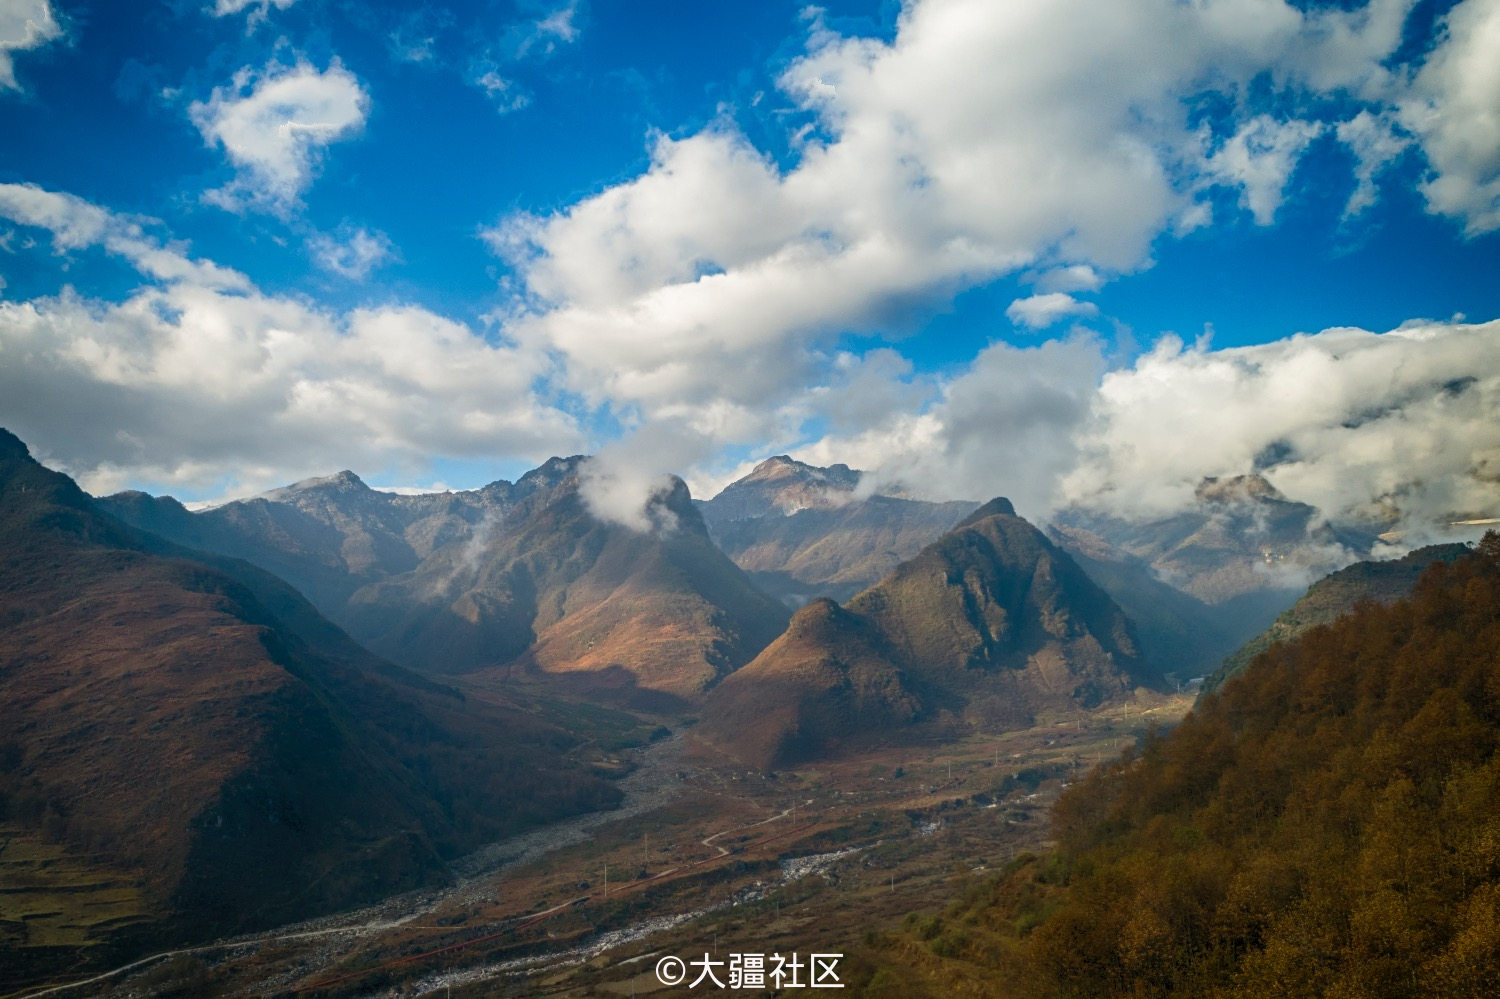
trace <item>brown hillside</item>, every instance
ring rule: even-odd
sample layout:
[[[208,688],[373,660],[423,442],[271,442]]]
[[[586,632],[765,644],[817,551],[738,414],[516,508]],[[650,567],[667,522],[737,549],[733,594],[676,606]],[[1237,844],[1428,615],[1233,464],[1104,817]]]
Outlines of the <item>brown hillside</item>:
[[[654,500],[664,527],[645,533],[599,520],[588,511],[572,474],[481,540],[440,550],[411,572],[363,589],[351,600],[351,621],[377,651],[430,672],[459,672],[515,663],[549,672],[626,673],[638,687],[691,700],[765,647],[786,624],[788,610],[762,593],[712,543],[680,480]]]
[[[517,713],[474,704],[370,656],[321,618],[290,588],[244,563],[213,563],[101,515],[71,481],[34,463],[19,440],[0,431],[0,820],[143,885],[144,916],[159,937],[182,938],[243,929],[341,907],[445,876],[445,859],[515,828],[614,800],[614,789],[552,760],[570,745],[564,736]],[[28,954],[25,934],[16,944],[18,967]]]
[[[912,723],[944,726],[961,723],[986,729],[1029,724],[1038,712],[1087,708],[1128,695],[1135,686],[1160,682],[1139,657],[1128,620],[1065,554],[1016,514],[1008,501],[998,498],[980,509],[880,583],[855,597],[844,610],[822,600],[799,612],[787,634],[713,692],[705,703],[698,738],[755,767],[783,765],[879,738],[916,738]]]
[[[1046,858],[1019,858],[1004,877],[976,889],[938,918],[922,921],[923,935],[890,959],[886,979],[902,996],[948,995],[956,978],[977,994],[1053,997],[1233,997],[1284,996],[1479,997],[1500,994],[1500,563],[1500,538],[1492,533],[1465,559],[1431,564],[1407,599],[1388,606],[1365,602],[1348,615],[1268,648],[1176,727],[1070,789],[1054,811],[1058,849]]]
[[[906,687],[880,635],[866,621],[826,599],[818,599],[796,612],[786,631],[749,665],[728,677],[710,696],[703,721],[693,730],[696,737],[754,766],[769,769],[878,741],[889,731],[911,724],[923,713],[921,699]]]

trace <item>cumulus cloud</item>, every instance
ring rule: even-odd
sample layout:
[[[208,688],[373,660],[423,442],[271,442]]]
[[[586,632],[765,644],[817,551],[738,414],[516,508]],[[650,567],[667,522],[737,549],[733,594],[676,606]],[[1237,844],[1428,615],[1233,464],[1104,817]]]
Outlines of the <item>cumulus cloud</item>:
[[[716,409],[719,445],[761,443],[731,434],[765,429],[750,411],[818,413],[814,387],[827,383],[836,335],[897,334],[958,290],[1011,273],[1036,275],[1037,294],[1014,303],[1012,319],[1035,327],[1094,308],[1072,297],[1112,275],[1148,266],[1154,239],[1206,223],[1213,188],[1230,188],[1257,222],[1270,223],[1303,151],[1328,127],[1332,94],[1373,103],[1399,82],[1383,63],[1397,47],[1412,0],[1378,0],[1357,11],[1303,10],[1281,0],[1128,0],[1118,3],[993,4],[983,0],[920,0],[904,6],[893,41],[838,36],[814,17],[807,52],[784,71],[779,88],[805,126],[790,137],[797,156],[778,164],[727,120],[687,136],[655,135],[646,172],[552,214],[504,218],[485,235],[518,276],[530,308],[509,326],[521,341],[561,357],[569,390],[647,423],[692,407]],[[1210,128],[1197,111],[1207,100],[1225,109]]]
[[[1432,211],[1461,220],[1470,236],[1500,229],[1500,58],[1500,0],[1466,0],[1447,13],[1442,26],[1442,38],[1399,101],[1400,123],[1418,138],[1432,171],[1421,187]]]
[[[236,212],[249,208],[287,214],[313,180],[324,146],[356,134],[363,127],[370,100],[357,79],[336,59],[322,72],[304,60],[289,68],[273,64],[256,73],[248,67],[239,70],[230,86],[215,89],[208,100],[192,103],[189,114],[209,145],[221,146],[239,173],[227,186],[205,193],[205,200]]]
[[[1076,264],[1071,266],[1059,267],[1040,275],[1035,283],[1040,292],[1073,292],[1098,290],[1104,284],[1104,278],[1093,268],[1085,264]]]
[[[1091,316],[1097,314],[1097,307],[1092,303],[1082,302],[1063,292],[1050,292],[1012,301],[1004,314],[1014,323],[1034,330],[1048,327],[1068,316]]]
[[[364,281],[374,269],[395,258],[394,246],[384,233],[346,225],[333,234],[316,234],[308,240],[308,247],[318,267],[354,281]]]
[[[1211,177],[1241,188],[1241,206],[1250,211],[1257,225],[1269,225],[1282,201],[1285,188],[1292,172],[1309,143],[1324,130],[1320,123],[1297,120],[1280,122],[1267,115],[1260,115],[1247,122],[1205,161]]]
[[[20,89],[15,75],[12,53],[39,48],[63,35],[62,29],[52,11],[49,0],[0,0],[0,89]]]
[[[967,369],[939,387],[936,399],[926,408],[892,410],[885,421],[853,434],[831,435],[797,451],[798,458],[822,465],[840,461],[869,470],[875,487],[933,499],[986,499],[1005,494],[1023,514],[1041,520],[1056,506],[1058,482],[1077,465],[1079,432],[1088,420],[1105,366],[1101,343],[1085,334],[1021,349],[1001,342],[984,349]]]
[[[1481,324],[1420,322],[1383,333],[1340,327],[1257,346],[1215,350],[1205,340],[1190,346],[1171,336],[1127,367],[1108,370],[1100,343],[1083,336],[1023,349],[997,343],[980,354],[968,369],[944,384],[929,407],[898,410],[859,433],[832,434],[794,451],[799,459],[821,464],[842,461],[872,470],[877,481],[936,498],[982,499],[1007,494],[1024,515],[1041,520],[1060,507],[1077,506],[1134,521],[1154,520],[1193,506],[1195,491],[1205,478],[1260,473],[1289,498],[1316,507],[1327,521],[1396,527],[1413,543],[1438,535],[1440,524],[1500,515],[1500,321]]]
[[[415,306],[392,306],[333,313],[291,298],[263,294],[240,276],[159,246],[140,233],[139,226],[70,196],[11,186],[0,189],[0,211],[22,223],[50,228],[56,245],[73,251],[95,245],[132,263],[151,282],[116,304],[85,299],[72,291],[24,302],[0,302],[0,419],[45,455],[57,450],[59,464],[95,492],[144,481],[173,489],[223,488],[242,494],[340,467],[424,469],[435,458],[539,458],[578,450],[583,439],[573,418],[538,396],[535,385],[547,376],[547,359]]]
[[[639,532],[670,532],[678,527],[677,515],[658,501],[672,487],[672,474],[661,470],[663,466],[685,468],[708,457],[707,438],[675,420],[664,420],[652,424],[641,432],[606,445],[580,469],[580,492],[592,514],[602,520],[623,525]]]
[[[1398,132],[1393,115],[1388,113],[1374,113],[1362,109],[1356,116],[1337,125],[1335,133],[1339,141],[1346,145],[1356,160],[1354,170],[1356,186],[1345,206],[1345,218],[1354,217],[1374,205],[1377,199],[1377,179],[1380,173],[1410,148],[1411,140]]]

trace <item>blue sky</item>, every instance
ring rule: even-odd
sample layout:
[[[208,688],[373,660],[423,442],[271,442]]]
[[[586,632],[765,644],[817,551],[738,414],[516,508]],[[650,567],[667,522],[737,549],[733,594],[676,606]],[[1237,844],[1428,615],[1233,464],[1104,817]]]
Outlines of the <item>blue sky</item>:
[[[0,0],[0,421],[94,491],[136,487],[202,501],[350,466],[376,484],[475,486],[567,451],[600,452],[601,511],[629,520],[649,483],[674,470],[704,493],[771,452],[860,465],[937,495],[1009,494],[1035,513],[1074,501],[1146,516],[1171,510],[1203,476],[1256,471],[1333,516],[1431,521],[1495,512],[1500,336],[1500,0],[1289,3],[1280,0],[832,3],[471,2],[386,4],[337,0]]]

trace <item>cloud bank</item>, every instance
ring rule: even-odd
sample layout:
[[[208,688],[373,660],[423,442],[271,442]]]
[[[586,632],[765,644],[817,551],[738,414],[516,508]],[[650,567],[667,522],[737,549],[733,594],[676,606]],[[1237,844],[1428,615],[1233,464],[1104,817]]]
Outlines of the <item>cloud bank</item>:
[[[421,308],[397,305],[332,313],[297,299],[263,294],[242,276],[153,241],[136,220],[123,219],[77,198],[25,186],[0,185],[0,217],[51,230],[57,252],[82,253],[96,247],[124,259],[153,280],[117,304],[86,299],[73,290],[24,302],[0,301],[0,394],[10,428],[48,454],[50,441],[67,441],[67,452],[57,463],[93,492],[110,491],[141,480],[184,490],[220,485],[240,495],[340,467],[424,469],[433,458],[518,455],[538,459],[579,450],[583,440],[574,419],[537,395],[548,360]]]
[[[1258,225],[1272,225],[1298,163],[1314,141],[1343,142],[1356,161],[1351,215],[1374,202],[1379,174],[1414,145],[1430,165],[1423,189],[1433,212],[1454,215],[1474,234],[1495,227],[1500,77],[1481,54],[1500,21],[1500,1],[1468,0],[1448,14],[1434,49],[1414,65],[1391,67],[1413,0],[1377,0],[1356,10],[1305,9],[1277,0],[990,3],[985,0],[921,0],[904,6],[893,41],[839,36],[814,18],[806,54],[786,68],[779,87],[804,125],[794,137],[795,156],[775,161],[726,118],[693,135],[654,137],[647,171],[547,216],[508,216],[485,235],[522,281],[529,303],[510,325],[518,340],[561,357],[567,388],[641,426],[668,419],[719,446],[750,445],[775,436],[793,413],[818,419],[832,403],[834,335],[894,336],[957,291],[1007,274],[1033,281],[1036,293],[1013,302],[1006,316],[1032,330],[1098,313],[1085,295],[1111,276],[1149,267],[1152,241],[1213,223],[1213,213],[1235,205]]]
[[[540,457],[592,448],[624,429],[591,467],[588,490],[600,515],[639,526],[667,471],[706,479],[751,452],[863,466],[911,488],[971,499],[1006,493],[1033,517],[1068,502],[1150,517],[1184,503],[1201,477],[1259,470],[1290,497],[1318,505],[1329,516],[1435,520],[1496,510],[1497,326],[1427,321],[1387,332],[1333,330],[1230,351],[1166,340],[1141,358],[1118,357],[1087,328],[1099,315],[1096,291],[1152,264],[1153,245],[1233,216],[1273,225],[1308,149],[1337,142],[1351,154],[1350,219],[1378,202],[1384,172],[1405,156],[1420,159],[1424,203],[1474,236],[1500,229],[1500,77],[1493,64],[1500,0],[1464,0],[1443,16],[1434,45],[1403,64],[1402,31],[1416,0],[1376,0],[1356,10],[1307,9],[1279,0],[1055,0],[1051,3],[917,0],[906,5],[890,41],[841,36],[810,14],[805,52],[778,79],[790,151],[760,149],[728,112],[697,133],[652,134],[646,169],[550,213],[507,215],[483,231],[518,292],[485,332],[413,306],[336,310],[262,292],[245,275],[194,256],[153,223],[30,185],[0,185],[0,216],[48,233],[55,256],[105,252],[133,266],[143,285],[117,302],[92,300],[73,291],[0,306],[0,399],[21,434],[70,442],[65,466],[93,489],[142,480],[187,486],[232,478],[251,489],[349,465],[423,464],[433,456]],[[290,217],[308,194],[332,145],[360,132],[375,97],[336,59],[245,69],[189,111],[206,142],[226,155],[236,176],[206,198],[227,208]],[[1020,328],[1068,333],[1022,347],[997,342],[941,373],[916,373],[900,341],[960,291],[1007,277],[1020,288],[1005,315]],[[361,281],[395,253],[380,231],[351,223],[307,246],[324,270]],[[523,27],[490,69],[577,39],[577,6],[568,4]]]

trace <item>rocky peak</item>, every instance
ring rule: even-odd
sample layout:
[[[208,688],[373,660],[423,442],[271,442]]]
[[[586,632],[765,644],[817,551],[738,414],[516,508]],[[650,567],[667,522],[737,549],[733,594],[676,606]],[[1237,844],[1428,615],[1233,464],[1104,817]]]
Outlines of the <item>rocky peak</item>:
[[[983,505],[955,526],[954,531],[959,530],[995,516],[1017,517],[1013,504],[1005,497],[996,497]]]
[[[1249,501],[1284,501],[1286,497],[1261,475],[1255,473],[1228,477],[1207,477],[1195,488],[1195,496],[1200,502],[1220,504]]]
[[[553,488],[576,474],[588,457],[583,455],[574,455],[566,457],[553,456],[536,468],[525,473],[517,481],[515,485],[518,492],[524,493]]]
[[[331,475],[307,478],[260,494],[259,498],[274,502],[291,502],[300,494],[316,493],[327,494],[348,494],[369,493],[374,491],[354,472],[346,469]]]

